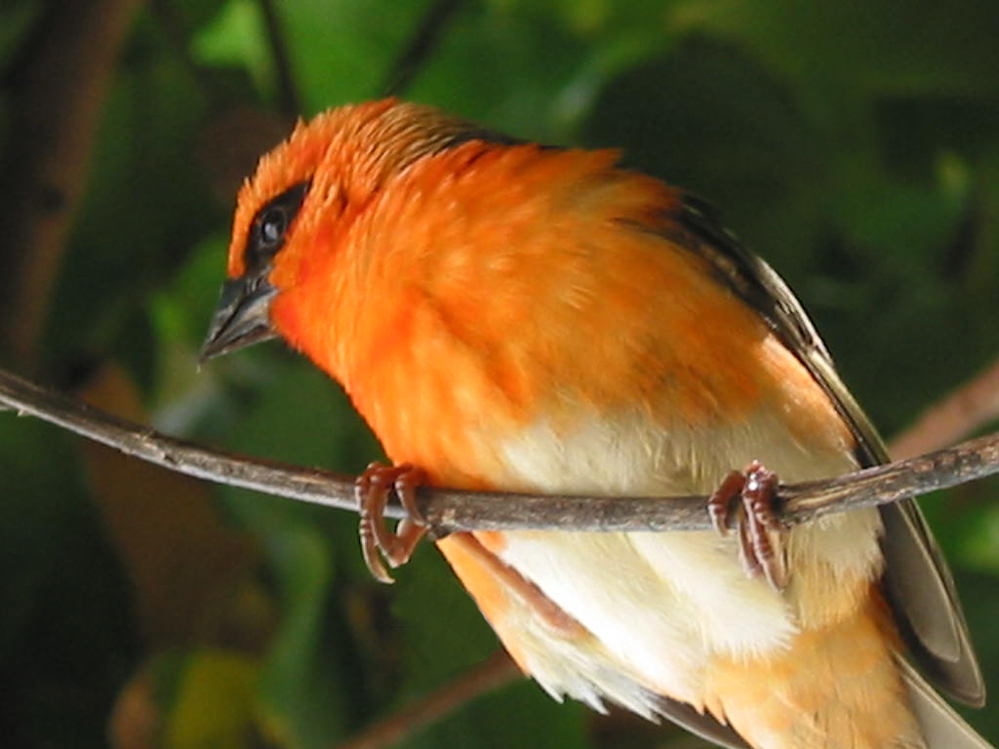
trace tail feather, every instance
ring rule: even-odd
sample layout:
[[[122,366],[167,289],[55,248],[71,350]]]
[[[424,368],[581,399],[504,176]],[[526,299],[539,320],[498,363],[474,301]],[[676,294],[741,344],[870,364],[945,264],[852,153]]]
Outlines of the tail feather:
[[[911,665],[902,659],[897,658],[899,669],[911,699],[911,705],[922,730],[928,749],[995,749],[995,747],[975,732],[914,669]]]

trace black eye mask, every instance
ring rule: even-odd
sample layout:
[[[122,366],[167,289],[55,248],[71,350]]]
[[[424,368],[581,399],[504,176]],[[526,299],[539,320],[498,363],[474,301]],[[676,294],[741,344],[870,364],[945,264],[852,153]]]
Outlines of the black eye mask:
[[[295,185],[270,201],[259,210],[252,223],[244,253],[244,272],[240,277],[227,280],[224,284],[218,305],[202,348],[200,360],[203,361],[276,336],[269,318],[270,303],[278,291],[267,279],[271,261],[284,245],[287,233],[300,208],[310,186],[310,182],[302,182]]]
[[[249,275],[261,270],[283,246],[287,232],[300,209],[311,182],[302,182],[293,186],[264,205],[255,216],[250,229],[244,254],[245,273]]]

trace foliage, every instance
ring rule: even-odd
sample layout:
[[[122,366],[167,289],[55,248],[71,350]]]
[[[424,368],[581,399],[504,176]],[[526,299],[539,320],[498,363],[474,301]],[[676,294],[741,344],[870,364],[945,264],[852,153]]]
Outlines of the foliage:
[[[722,208],[728,224],[784,273],[812,313],[856,394],[888,435],[912,421],[921,409],[972,374],[999,352],[999,17],[988,0],[927,4],[709,0],[466,0],[442,28],[405,94],[524,137],[553,143],[622,148],[625,162],[693,189]],[[493,650],[496,639],[431,548],[422,549],[391,590],[371,582],[359,560],[354,518],[228,489],[214,490],[133,466],[37,423],[0,418],[0,458],[6,490],[0,505],[0,694],[0,733],[11,746],[141,746],[326,747],[461,673]],[[378,454],[378,447],[341,392],[303,361],[273,343],[196,369],[196,354],[223,272],[228,218],[237,181],[293,121],[281,103],[298,100],[306,117],[330,105],[380,96],[433,0],[285,0],[274,7],[296,91],[286,91],[263,4],[254,0],[160,0],[140,11],[116,66],[90,160],[87,186],[49,305],[35,369],[42,377],[170,431],[222,447],[355,473]],[[554,702],[526,681],[478,699],[405,745],[414,747],[693,745],[676,733]],[[999,510],[997,482],[986,482],[925,501],[957,577],[993,695],[999,693]],[[12,0],[0,14],[0,133],[6,159],[19,148],[10,138],[17,64],[54,2]],[[999,741],[999,710],[966,715],[992,741]]]

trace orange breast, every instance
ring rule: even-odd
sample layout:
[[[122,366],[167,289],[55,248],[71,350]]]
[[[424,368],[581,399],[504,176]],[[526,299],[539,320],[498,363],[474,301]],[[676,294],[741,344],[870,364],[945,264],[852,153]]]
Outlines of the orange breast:
[[[320,366],[342,381],[394,460],[417,462],[436,480],[469,487],[490,485],[490,456],[469,446],[469,433],[503,435],[544,417],[557,428],[571,429],[579,414],[638,408],[666,426],[676,419],[692,426],[742,418],[768,401],[790,414],[794,400],[812,399],[843,439],[843,427],[823,393],[792,355],[777,343],[760,318],[715,278],[704,259],[669,240],[663,216],[677,201],[676,193],[658,181],[614,168],[612,152],[549,151],[533,146],[493,148],[474,142],[420,162],[395,179],[349,224],[332,233],[338,246],[314,253],[326,262],[274,303],[275,320]]]

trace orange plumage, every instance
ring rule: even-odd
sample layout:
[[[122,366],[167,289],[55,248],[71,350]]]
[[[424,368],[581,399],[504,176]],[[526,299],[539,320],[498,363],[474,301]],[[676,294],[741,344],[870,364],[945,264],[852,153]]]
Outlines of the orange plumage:
[[[701,203],[657,180],[616,167],[616,152],[554,149],[516,142],[428,108],[389,100],[333,110],[304,125],[265,159],[238,199],[224,300],[205,349],[210,356],[277,333],[342,383],[395,462],[417,464],[433,484],[476,489],[663,495],[711,492],[728,472],[759,458],[788,482],[821,478],[885,459],[879,440],[841,383],[805,315],[780,279],[723,231]],[[786,550],[791,583],[781,591],[740,568],[735,540],[710,532],[662,534],[506,533],[456,534],[437,543],[519,665],[554,695],[568,694],[598,707],[608,698],[645,715],[662,714],[726,746],[774,749],[985,746],[901,659],[900,623],[916,659],[929,664],[939,687],[970,702],[982,701],[981,682],[947,572],[913,504],[839,515],[788,532]],[[930,592],[918,603],[900,593],[915,575]]]

